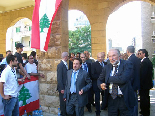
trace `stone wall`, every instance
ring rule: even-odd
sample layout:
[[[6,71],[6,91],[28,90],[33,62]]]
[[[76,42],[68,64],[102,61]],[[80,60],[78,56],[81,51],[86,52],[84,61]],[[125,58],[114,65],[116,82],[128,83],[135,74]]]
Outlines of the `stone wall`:
[[[141,3],[141,15],[142,13],[141,18],[141,23],[142,33],[141,31],[142,35],[142,48],[146,49],[147,50],[149,54],[149,58],[152,58],[152,55],[155,50],[155,44],[152,42],[151,37],[153,33],[153,25],[151,21],[152,9],[151,5],[150,3],[142,2]]]
[[[39,72],[43,73],[47,76],[43,79],[42,77],[40,80],[40,104],[42,107],[43,111],[50,114],[51,113],[57,113],[57,108],[60,107],[59,104],[59,99],[57,89],[57,71],[56,73],[58,63],[60,63],[61,59],[61,53],[65,51],[68,52],[68,0],[65,0],[64,2],[63,0],[59,8],[53,23],[51,31],[51,36],[50,41],[48,47],[48,51],[46,52],[40,52],[38,49],[37,53],[39,54]]]

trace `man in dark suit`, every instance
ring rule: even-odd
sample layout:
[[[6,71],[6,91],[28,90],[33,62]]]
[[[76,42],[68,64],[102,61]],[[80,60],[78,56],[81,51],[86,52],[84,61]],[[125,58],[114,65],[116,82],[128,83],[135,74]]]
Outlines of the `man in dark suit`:
[[[108,54],[109,56],[110,64],[107,65],[103,68],[102,72],[99,77],[97,83],[98,83],[98,87],[103,90],[107,90],[105,92],[109,93],[104,95],[107,95],[105,96],[108,102],[108,116],[118,116],[119,114],[122,116],[133,116],[131,109],[133,110],[135,103],[135,98],[134,91],[131,85],[131,79],[133,68],[132,64],[130,61],[120,60],[120,53],[118,49],[111,49]]]
[[[81,52],[80,57],[82,61],[82,63],[81,68],[86,71],[88,72],[88,73],[91,80],[91,63],[86,63],[86,58],[84,53],[82,53]],[[93,91],[92,87],[91,87],[88,92],[88,104],[86,106],[88,110],[88,112],[92,113],[90,112],[92,112],[91,105],[91,104],[93,100],[93,96],[94,98],[92,91],[93,93]]]
[[[91,75],[92,73],[92,80],[93,90],[95,94],[95,102],[96,112],[96,116],[100,116],[100,111],[101,113],[100,108],[100,90],[97,85],[97,78],[98,80],[100,73],[101,75],[102,69],[105,65],[106,63],[105,64],[104,59],[105,55],[101,52],[97,54],[97,61],[92,64]],[[103,103],[102,104],[103,106]]]
[[[75,58],[73,62],[73,69],[69,70],[67,73],[67,80],[65,90],[64,97],[64,101],[66,101],[66,108],[67,114],[71,116],[75,116],[74,111],[76,114],[76,116],[84,116],[84,107],[88,102],[88,95],[87,93],[89,89],[90,89],[92,85],[91,80],[87,72],[84,70],[80,68],[82,63],[82,60],[79,58]]]
[[[63,99],[64,92],[66,83],[67,75],[68,66],[67,63],[68,57],[68,53],[67,52],[63,52],[62,55],[62,60],[57,66],[57,83],[58,81],[57,85],[57,89],[59,93],[60,105],[61,114],[62,116],[66,116],[66,104]]]
[[[96,61],[94,59],[90,59],[90,53],[88,51],[84,51],[84,53],[86,57],[86,61],[87,63],[91,63],[91,64]]]
[[[134,106],[134,111],[133,115],[136,116],[138,116],[138,99],[137,90],[141,89],[140,88],[140,62],[139,58],[136,57],[134,53],[135,51],[135,50],[134,46],[128,46],[127,49],[128,60],[132,62],[133,66],[133,72],[131,80],[131,83],[134,90],[136,101],[135,108]]]
[[[140,92],[139,90],[140,94],[140,107],[142,116],[149,116],[150,114],[150,100],[149,91],[153,86],[152,80],[153,74],[152,72],[153,68],[152,62],[149,60],[148,55],[148,51],[147,53],[146,49],[140,49],[139,51],[139,55],[142,60],[141,59],[140,74]]]

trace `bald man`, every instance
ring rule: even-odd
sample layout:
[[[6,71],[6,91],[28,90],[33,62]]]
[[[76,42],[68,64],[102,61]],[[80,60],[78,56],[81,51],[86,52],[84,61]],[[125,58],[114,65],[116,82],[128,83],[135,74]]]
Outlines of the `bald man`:
[[[66,84],[67,75],[68,65],[67,63],[68,59],[68,53],[67,52],[63,52],[61,56],[62,57],[62,61],[57,65],[57,83],[58,81],[57,85],[57,89],[59,93],[60,104],[61,116],[66,116],[66,104],[64,100],[63,99],[64,92]]]
[[[101,113],[100,108],[100,90],[97,86],[97,80],[99,77],[100,73],[101,73],[103,68],[106,64],[104,61],[105,56],[104,55],[102,52],[99,52],[97,55],[97,61],[92,64],[91,73],[92,71],[91,75],[92,73],[92,78],[93,90],[95,94],[95,102],[96,112],[96,116],[100,116],[100,111]]]

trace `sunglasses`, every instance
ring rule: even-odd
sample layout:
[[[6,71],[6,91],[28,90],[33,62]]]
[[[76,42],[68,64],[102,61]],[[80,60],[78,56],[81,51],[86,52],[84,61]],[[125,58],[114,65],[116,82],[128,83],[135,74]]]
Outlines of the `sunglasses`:
[[[138,55],[141,55],[141,53],[138,53]]]

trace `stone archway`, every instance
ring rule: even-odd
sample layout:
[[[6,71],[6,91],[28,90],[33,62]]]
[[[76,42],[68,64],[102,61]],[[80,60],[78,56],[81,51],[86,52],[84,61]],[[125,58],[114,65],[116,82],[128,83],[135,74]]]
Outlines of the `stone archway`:
[[[90,22],[91,26],[92,34],[91,32],[92,48],[92,55],[95,59],[96,57],[98,52],[106,51],[106,26],[109,15],[123,5],[133,1],[144,1],[153,4],[155,4],[155,0],[114,0],[116,1],[111,0],[105,1],[99,0],[95,1],[91,0],[79,0],[77,1],[73,0],[69,0],[69,10],[72,9],[77,9],[85,13],[87,16]]]
[[[24,18],[26,17],[30,19],[31,21],[32,17],[33,9],[34,7],[32,6],[30,7],[28,7],[12,11],[6,12],[0,14],[0,41],[1,39],[0,46],[0,53],[2,53],[5,57],[6,47],[6,33],[8,28],[13,25],[20,19],[24,17]]]
[[[154,32],[153,25],[154,25],[151,20],[152,14],[152,8],[153,6],[151,5],[155,5],[155,1],[153,0],[127,0],[123,2],[122,2],[115,7],[114,8],[111,14],[117,10],[122,6],[131,2],[138,1],[142,2],[141,3],[141,35],[142,47],[140,48],[143,48],[147,50],[149,54],[149,58],[151,59],[153,55],[154,57],[155,53],[154,55],[155,52],[155,46],[151,39],[153,35],[153,30]]]

